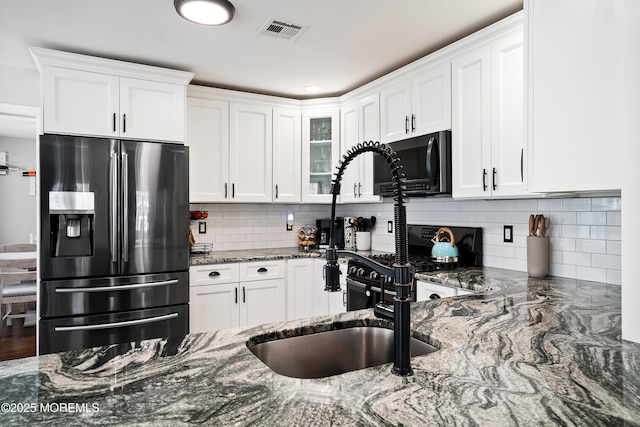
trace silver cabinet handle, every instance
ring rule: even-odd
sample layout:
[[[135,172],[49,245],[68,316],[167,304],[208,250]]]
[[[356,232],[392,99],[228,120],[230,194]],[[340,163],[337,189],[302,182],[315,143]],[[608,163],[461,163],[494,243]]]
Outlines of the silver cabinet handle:
[[[155,287],[164,286],[175,285],[179,283],[179,279],[173,279],[171,280],[158,282],[140,283],[126,285],[116,286],[89,287],[77,288],[56,288],[54,293],[90,293],[94,292],[117,291],[121,291],[134,289],[138,289],[148,287]]]
[[[54,332],[63,332],[78,331],[93,330],[113,328],[131,326],[159,322],[178,317],[179,313],[172,313],[168,314],[149,318],[119,322],[115,322],[104,324],[83,325],[75,326],[58,326],[54,328]]]
[[[128,154],[122,152],[122,171],[123,193],[124,191],[123,200],[123,254],[124,262],[129,262],[129,252],[128,243],[129,239],[128,216],[129,205],[128,198],[129,193],[128,188]]]
[[[117,249],[118,239],[118,226],[117,222],[118,214],[118,206],[117,199],[118,195],[117,191],[118,185],[117,160],[118,154],[115,152],[111,152],[110,166],[111,182],[110,203],[111,201],[111,216],[109,220],[111,228],[110,248],[111,256],[111,263],[118,263]]]

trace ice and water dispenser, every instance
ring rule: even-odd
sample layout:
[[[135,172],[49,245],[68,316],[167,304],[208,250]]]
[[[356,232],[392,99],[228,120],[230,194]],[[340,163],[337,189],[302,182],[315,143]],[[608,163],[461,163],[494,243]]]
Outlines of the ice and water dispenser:
[[[93,251],[95,201],[93,192],[49,191],[50,238],[50,257],[78,257],[93,256]]]

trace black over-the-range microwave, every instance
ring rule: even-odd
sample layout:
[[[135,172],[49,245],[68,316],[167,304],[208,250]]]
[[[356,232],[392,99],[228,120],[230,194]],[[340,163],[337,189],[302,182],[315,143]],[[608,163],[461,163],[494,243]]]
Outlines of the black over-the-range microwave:
[[[451,131],[448,130],[394,142],[389,144],[397,154],[403,166],[402,170],[406,177],[406,189],[405,194],[410,197],[419,197],[451,194]],[[393,195],[393,186],[390,168],[382,156],[374,155],[374,193],[384,197]]]

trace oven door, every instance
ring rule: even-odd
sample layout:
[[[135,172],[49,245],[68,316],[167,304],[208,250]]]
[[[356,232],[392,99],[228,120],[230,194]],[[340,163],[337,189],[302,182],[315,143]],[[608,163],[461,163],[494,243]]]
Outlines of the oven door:
[[[346,282],[347,311],[353,311],[373,307],[373,297],[370,288],[370,286],[347,277]]]
[[[379,286],[363,283],[354,278],[347,277],[346,281],[347,285],[346,287],[347,305],[347,311],[353,311],[368,308],[373,308],[377,303],[381,302],[381,290]],[[393,302],[394,292],[385,290],[384,302]]]

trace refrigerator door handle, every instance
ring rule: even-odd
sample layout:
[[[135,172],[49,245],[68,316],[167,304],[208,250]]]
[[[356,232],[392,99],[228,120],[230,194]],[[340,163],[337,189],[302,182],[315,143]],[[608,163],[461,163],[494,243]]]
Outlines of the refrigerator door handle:
[[[128,154],[123,152],[122,157],[122,172],[123,204],[123,258],[124,262],[129,262],[129,231],[128,218],[129,214],[128,187]]]
[[[115,152],[111,152],[110,164],[111,184],[110,200],[111,206],[109,222],[111,227],[110,245],[111,261],[113,263],[118,263],[118,257],[117,248],[118,242],[118,228],[117,224],[118,214],[118,205],[117,201],[118,191],[118,181],[117,160],[118,154]]]
[[[69,293],[92,292],[120,291],[143,288],[150,287],[148,288],[155,287],[164,286],[175,285],[179,283],[179,279],[175,279],[166,281],[145,283],[139,283],[126,285],[114,286],[88,287],[76,288],[56,288],[54,293]]]
[[[143,319],[109,323],[103,324],[80,325],[76,326],[57,326],[53,328],[57,332],[66,332],[75,331],[94,330],[121,327],[131,326],[152,323],[159,322],[178,317],[179,313],[171,313],[169,314]]]

